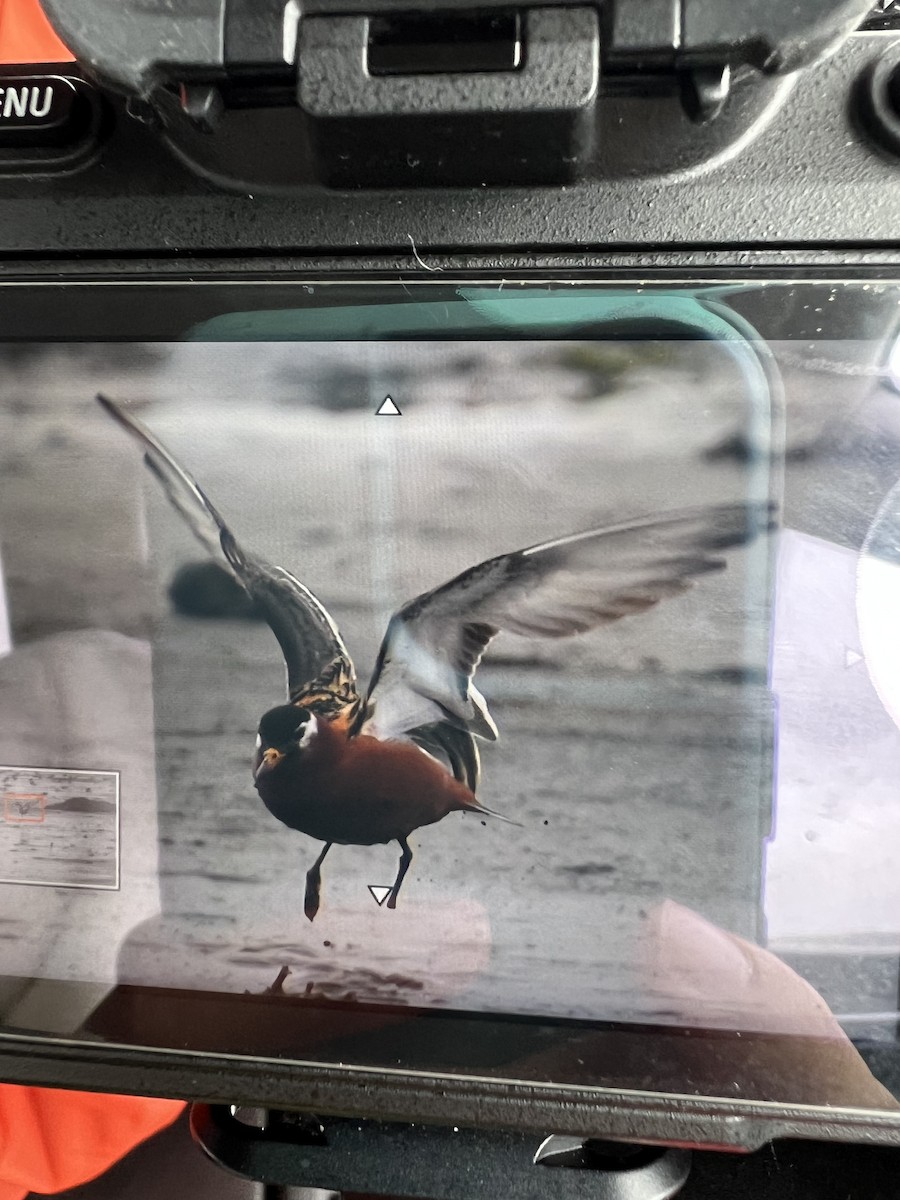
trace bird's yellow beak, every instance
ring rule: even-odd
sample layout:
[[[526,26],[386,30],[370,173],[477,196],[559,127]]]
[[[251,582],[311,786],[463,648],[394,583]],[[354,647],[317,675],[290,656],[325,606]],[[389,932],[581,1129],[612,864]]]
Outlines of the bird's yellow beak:
[[[262,763],[267,770],[271,770],[285,757],[283,753],[274,748],[270,747],[264,753],[262,759]]]

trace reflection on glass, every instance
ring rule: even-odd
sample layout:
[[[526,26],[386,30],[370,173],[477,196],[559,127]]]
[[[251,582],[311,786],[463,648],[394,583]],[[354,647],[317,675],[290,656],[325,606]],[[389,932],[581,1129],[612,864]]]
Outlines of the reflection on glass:
[[[891,346],[887,361],[885,374],[887,382],[898,392],[900,392],[900,337]]]
[[[2,566],[2,559],[0,559],[0,657],[4,656],[10,652],[12,644],[7,599]]]

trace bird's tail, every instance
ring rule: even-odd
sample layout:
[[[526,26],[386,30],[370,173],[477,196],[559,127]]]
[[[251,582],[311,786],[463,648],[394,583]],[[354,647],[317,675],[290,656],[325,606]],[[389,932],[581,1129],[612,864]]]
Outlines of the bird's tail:
[[[518,827],[523,827],[522,823],[510,818],[499,812],[481,804],[480,802],[473,798],[466,806],[464,811],[469,811],[476,814],[487,816]]]

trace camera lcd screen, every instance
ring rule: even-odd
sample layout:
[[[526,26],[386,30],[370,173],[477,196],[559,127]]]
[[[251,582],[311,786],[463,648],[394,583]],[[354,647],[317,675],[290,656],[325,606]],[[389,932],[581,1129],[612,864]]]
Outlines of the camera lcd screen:
[[[896,630],[900,484],[900,291],[893,285],[770,284],[767,288],[479,288],[307,288],[301,297],[229,291],[219,310],[185,284],[175,318],[158,292],[123,289],[116,316],[100,290],[68,295],[70,322],[27,330],[0,346],[0,921],[2,1021],[7,1031],[146,1047],[377,1065],[891,1109],[888,1066],[896,1037],[900,911],[900,661]],[[859,1076],[820,1080],[741,1067],[739,1038],[814,1040],[859,1055]],[[728,1037],[733,1067],[694,1082],[662,1054],[640,1054],[643,1037]],[[558,1069],[542,1064],[539,1029],[587,1042],[618,1030],[617,1054],[572,1053]],[[529,1043],[506,1057],[486,1035],[506,1023]]]

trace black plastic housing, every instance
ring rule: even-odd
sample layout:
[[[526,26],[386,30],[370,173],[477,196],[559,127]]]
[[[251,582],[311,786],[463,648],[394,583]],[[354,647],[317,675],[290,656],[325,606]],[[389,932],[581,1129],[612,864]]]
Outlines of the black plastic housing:
[[[284,104],[280,83],[257,93],[260,104],[226,107],[214,134],[204,133],[171,90],[156,108],[103,91],[95,99],[105,117],[74,163],[61,164],[44,183],[21,173],[23,162],[0,164],[0,255],[102,255],[317,254],[399,254],[413,263],[413,247],[431,265],[464,267],[472,254],[488,261],[534,262],[537,254],[676,249],[718,251],[888,249],[897,245],[900,226],[900,158],[887,148],[860,95],[860,82],[900,47],[900,35],[889,31],[853,34],[830,58],[796,75],[772,78],[750,71],[733,79],[727,101],[712,121],[697,126],[683,110],[677,76],[652,73],[637,90],[616,92],[608,72],[596,105],[594,146],[579,163],[579,178],[563,186],[463,186],[446,176],[439,187],[416,186],[408,163],[400,163],[405,176],[381,187],[329,188],[322,183],[308,122],[296,100]],[[379,139],[380,153],[402,160],[401,143]]]
[[[451,73],[373,74],[366,68],[370,24],[365,17],[315,17],[301,22],[298,52],[300,109],[310,118],[312,142],[323,182],[332,187],[386,187],[402,185],[503,184],[524,181],[539,185],[567,181],[591,152],[599,74],[599,32],[596,12],[588,7],[527,10],[523,15],[526,59],[518,68]]]

